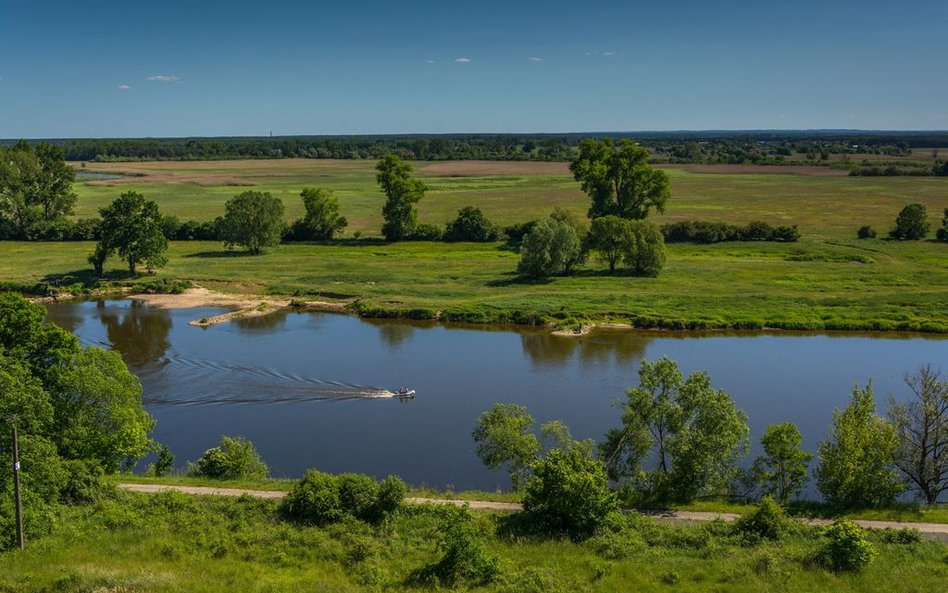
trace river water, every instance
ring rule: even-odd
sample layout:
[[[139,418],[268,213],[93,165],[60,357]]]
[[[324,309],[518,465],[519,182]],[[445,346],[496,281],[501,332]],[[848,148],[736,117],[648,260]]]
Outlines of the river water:
[[[619,411],[610,405],[636,382],[640,359],[667,356],[679,362],[683,372],[709,371],[714,386],[727,390],[748,416],[754,442],[769,423],[792,421],[802,430],[806,448],[813,451],[828,429],[833,408],[845,406],[854,384],[872,379],[880,412],[886,410],[888,396],[908,397],[901,377],[925,362],[948,369],[948,339],[922,335],[692,334],[598,330],[583,338],[557,337],[536,329],[449,326],[396,321],[370,321],[339,314],[280,311],[267,316],[203,328],[188,326],[188,321],[220,313],[221,309],[162,310],[129,300],[68,302],[50,306],[49,319],[76,334],[84,344],[116,348],[143,383],[146,407],[158,422],[152,437],[172,448],[181,466],[215,444],[223,434],[244,436],[253,441],[276,477],[293,477],[312,467],[331,472],[357,471],[379,476],[397,473],[413,485],[489,489],[509,486],[504,473],[486,470],[475,456],[471,433],[476,418],[496,401],[524,404],[538,421],[564,420],[576,438],[597,438],[619,422]],[[378,394],[403,385],[418,390],[416,399],[405,402]]]

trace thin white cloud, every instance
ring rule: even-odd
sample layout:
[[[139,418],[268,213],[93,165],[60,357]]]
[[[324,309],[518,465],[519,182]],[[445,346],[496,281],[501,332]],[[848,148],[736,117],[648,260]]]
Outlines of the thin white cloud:
[[[472,61],[470,58],[464,57],[459,57],[454,60],[454,63],[462,64],[466,64],[471,62]]]
[[[177,76],[159,75],[155,75],[153,76],[149,76],[146,80],[153,81],[169,83],[174,83],[179,82],[183,79]]]
[[[118,90],[125,91],[131,90],[132,87],[128,85],[124,84],[117,86],[117,88]]]
[[[616,55],[616,52],[614,51],[607,51],[602,53],[603,56],[612,56]]]
[[[431,59],[425,61],[426,64],[434,64],[435,62],[435,60]]]
[[[542,58],[540,57],[532,56],[528,58],[529,61],[534,62],[541,62],[542,60]]]

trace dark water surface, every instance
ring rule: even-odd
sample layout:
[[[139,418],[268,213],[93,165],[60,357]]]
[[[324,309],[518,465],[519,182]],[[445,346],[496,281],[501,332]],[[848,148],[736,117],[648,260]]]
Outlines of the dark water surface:
[[[845,405],[854,383],[872,378],[880,410],[885,411],[887,396],[908,397],[901,378],[925,362],[948,369],[948,339],[922,336],[766,335],[692,335],[601,330],[582,338],[554,337],[543,331],[425,325],[396,321],[367,321],[344,315],[283,312],[203,329],[186,325],[188,321],[218,313],[219,309],[162,310],[129,300],[51,305],[49,319],[75,333],[84,344],[116,348],[142,380],[147,409],[159,421],[153,437],[171,447],[180,464],[198,457],[224,434],[245,436],[253,441],[276,476],[296,476],[312,466],[330,472],[357,471],[375,475],[398,474],[414,485],[491,489],[508,484],[502,472],[487,471],[476,458],[470,434],[476,417],[496,402],[524,403],[538,421],[564,420],[577,438],[598,438],[618,421],[619,413],[610,404],[636,383],[640,358],[668,356],[678,361],[685,373],[707,369],[715,386],[726,389],[748,415],[754,441],[771,422],[793,421],[802,429],[806,447],[813,452],[829,426],[832,410]],[[407,402],[379,396],[380,391],[404,385],[417,389],[417,399]]]

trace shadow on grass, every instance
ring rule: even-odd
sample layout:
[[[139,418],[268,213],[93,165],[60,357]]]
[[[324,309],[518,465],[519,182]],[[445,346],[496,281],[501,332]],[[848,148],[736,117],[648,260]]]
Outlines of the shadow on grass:
[[[99,282],[106,282],[113,281],[117,282],[129,280],[137,278],[141,276],[140,274],[133,274],[126,270],[118,269],[107,271],[102,278],[96,276],[93,269],[89,268],[60,273],[48,274],[42,278],[42,282],[54,287],[73,286],[79,284],[85,289],[91,289],[98,285]]]
[[[526,286],[535,285],[540,286],[548,284],[552,282],[553,278],[535,279],[519,275],[515,272],[509,272],[502,278],[493,279],[486,282],[486,286],[491,287],[506,287],[520,285]]]
[[[181,257],[187,258],[228,258],[253,257],[264,254],[262,253],[254,254],[245,250],[219,250],[215,251],[205,251],[186,254]]]

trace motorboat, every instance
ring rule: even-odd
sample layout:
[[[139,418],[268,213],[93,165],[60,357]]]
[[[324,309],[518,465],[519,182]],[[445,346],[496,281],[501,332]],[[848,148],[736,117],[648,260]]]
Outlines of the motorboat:
[[[403,398],[413,398],[416,392],[414,389],[410,389],[406,387],[402,387],[392,392],[396,397]]]

